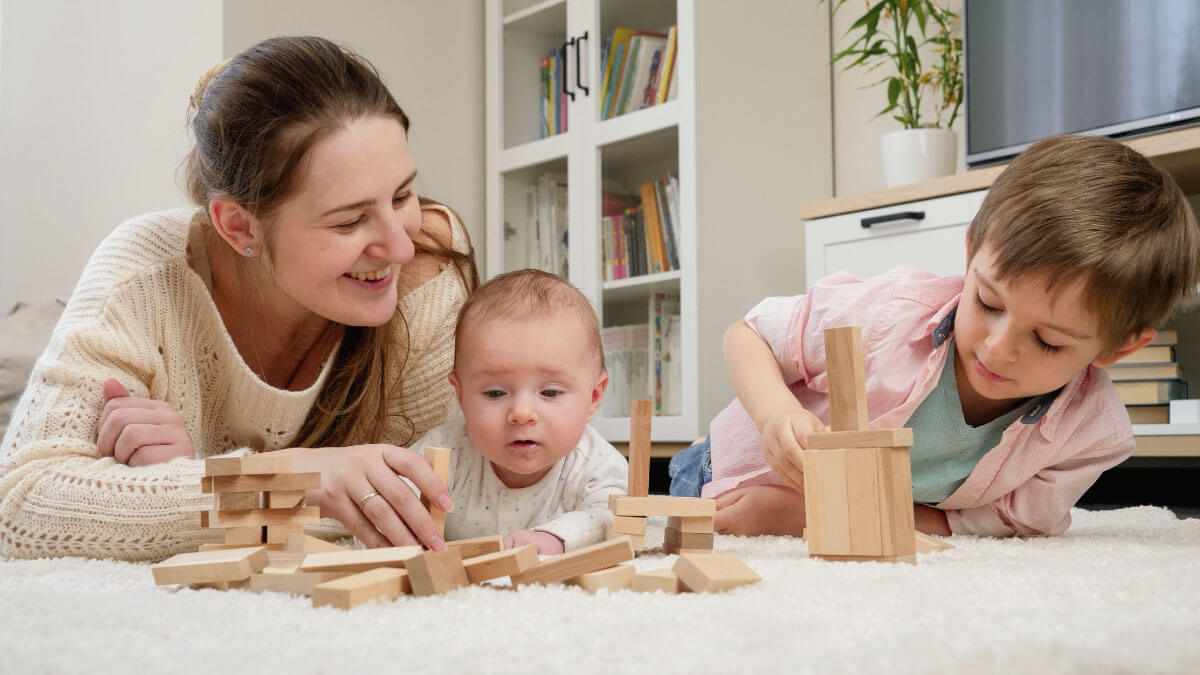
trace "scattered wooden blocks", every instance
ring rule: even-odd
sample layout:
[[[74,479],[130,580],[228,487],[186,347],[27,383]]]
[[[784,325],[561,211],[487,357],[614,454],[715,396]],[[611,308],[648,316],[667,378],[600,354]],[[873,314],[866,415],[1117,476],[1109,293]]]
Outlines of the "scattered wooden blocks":
[[[617,538],[605,541],[551,558],[532,568],[510,577],[514,587],[530,584],[555,584],[586,573],[608,568],[633,559],[635,554],[629,536],[623,535]]]
[[[635,592],[651,592],[660,591],[667,594],[676,594],[680,592],[681,586],[677,575],[670,569],[657,569],[634,573],[631,583],[631,589]]]
[[[312,607],[331,606],[343,609],[348,609],[375,599],[394,600],[400,595],[413,591],[409,582],[409,574],[406,570],[390,568],[378,568],[318,584],[312,587]]]
[[[404,568],[408,561],[422,554],[422,547],[413,546],[390,547],[356,550],[345,550],[338,552],[326,552],[308,553],[300,567],[301,572],[338,572],[344,574],[354,574],[379,567]]]
[[[446,592],[471,584],[459,550],[447,549],[439,552],[427,552],[409,559],[406,565],[414,595],[432,595]]]
[[[683,586],[695,592],[716,592],[758,582],[762,579],[735,555],[724,553],[710,553],[681,553],[673,568]]]
[[[485,554],[467,559],[463,562],[470,583],[480,583],[487,580],[516,575],[537,565],[540,559],[535,545],[530,544],[524,546]]]
[[[267,550],[263,547],[252,547],[179,554],[151,567],[156,585],[223,583],[243,581],[265,568],[268,562]]]
[[[593,594],[602,589],[617,590],[630,587],[636,571],[632,564],[626,563],[600,570],[586,573],[567,579],[566,584],[579,586],[587,592]]]

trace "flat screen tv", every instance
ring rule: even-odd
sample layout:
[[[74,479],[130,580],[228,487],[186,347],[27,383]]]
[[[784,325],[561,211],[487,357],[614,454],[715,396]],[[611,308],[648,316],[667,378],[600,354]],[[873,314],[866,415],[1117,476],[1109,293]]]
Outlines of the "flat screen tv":
[[[1120,137],[1159,131],[1171,127],[1200,123],[1200,0],[963,0],[967,165],[974,167],[1006,161],[1040,138],[1063,133],[1084,133]]]

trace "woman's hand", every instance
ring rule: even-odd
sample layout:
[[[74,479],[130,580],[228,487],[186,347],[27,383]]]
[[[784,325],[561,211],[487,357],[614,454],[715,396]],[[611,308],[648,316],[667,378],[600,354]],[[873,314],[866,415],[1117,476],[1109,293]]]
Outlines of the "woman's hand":
[[[537,548],[539,554],[546,555],[558,555],[563,553],[565,549],[564,542],[556,536],[548,532],[542,531],[514,530],[503,538],[503,549],[511,549],[530,544],[534,544]]]
[[[803,477],[804,469],[802,451],[806,446],[808,434],[827,430],[818,417],[797,406],[789,408],[766,419],[762,428],[764,458],[780,480],[793,489],[802,493],[804,488]]]
[[[444,550],[445,543],[428,511],[423,507],[418,496],[401,477],[405,477],[442,509],[450,512],[454,506],[447,488],[422,456],[404,448],[386,444],[373,444],[339,448],[296,448],[279,451],[293,458],[293,470],[321,473],[321,489],[307,491],[307,504],[320,506],[322,516],[336,519],[344,525],[368,548],[388,546],[423,545],[432,550]]]
[[[195,453],[183,419],[168,402],[130,396],[127,390],[116,379],[108,379],[103,386],[104,406],[98,424],[97,443],[101,456],[112,456],[118,462],[135,467],[167,462],[178,457],[194,457]]]

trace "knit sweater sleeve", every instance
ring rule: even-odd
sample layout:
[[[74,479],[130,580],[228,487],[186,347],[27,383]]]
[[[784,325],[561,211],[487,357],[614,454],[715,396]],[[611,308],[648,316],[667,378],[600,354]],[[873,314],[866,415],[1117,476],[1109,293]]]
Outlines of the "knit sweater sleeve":
[[[138,285],[130,273],[140,255],[159,242],[143,241],[133,245],[116,232],[93,256],[34,370],[0,448],[0,555],[13,557],[80,556],[151,560],[196,547],[203,540],[196,512],[211,505],[211,497],[199,492],[199,478],[204,471],[201,460],[181,459],[150,467],[132,468],[100,455],[96,442],[98,420],[103,407],[102,384],[109,377],[118,379],[135,396],[148,397],[163,387],[160,346],[155,343],[151,325],[170,308],[159,306],[164,295]]]

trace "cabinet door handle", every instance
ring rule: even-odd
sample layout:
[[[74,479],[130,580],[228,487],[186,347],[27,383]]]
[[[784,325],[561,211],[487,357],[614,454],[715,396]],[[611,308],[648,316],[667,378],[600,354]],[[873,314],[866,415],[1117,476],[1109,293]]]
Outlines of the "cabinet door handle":
[[[582,83],[581,70],[581,49],[584,41],[588,39],[588,33],[586,30],[581,36],[573,40],[575,43],[576,87],[582,91],[584,95],[589,95],[589,88]]]
[[[567,47],[576,45],[575,37],[563,43],[559,51],[562,62],[562,68],[561,89],[563,94],[569,97],[569,100],[575,101],[575,92],[567,90],[567,82],[569,78],[569,69],[567,65],[568,54]]]
[[[890,214],[871,217],[861,219],[860,224],[863,229],[869,229],[874,225],[905,221],[919,222],[925,218],[925,211],[904,211]]]

